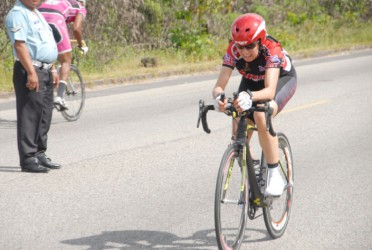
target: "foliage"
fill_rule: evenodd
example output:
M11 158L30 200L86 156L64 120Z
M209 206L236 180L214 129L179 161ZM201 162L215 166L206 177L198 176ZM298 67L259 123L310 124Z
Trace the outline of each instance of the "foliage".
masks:
M145 0L143 9L142 11L144 15L146 21L142 25L142 30L151 37L151 39L147 38L147 39L152 41L157 44L161 44L163 34L162 32L163 30L162 25L164 22L164 13L163 13L161 4L150 0Z
M372 0L360 0L356 1L340 0L119 0L89 0L87 5L88 13L84 26L84 38L89 41L90 52L80 65L85 75L89 75L93 78L110 75L113 69L125 74L130 74L129 70L136 71L141 70L140 57L157 56L161 68L170 63L175 64L193 63L220 59L225 49L230 36L230 28L234 19L242 13L255 12L263 16L266 21L269 34L277 38L288 51L292 52L323 48L337 48L355 43L372 44ZM13 58L10 45L4 29L4 18L9 9L14 5L15 0L0 0L0 35L0 89L4 80L10 81Z

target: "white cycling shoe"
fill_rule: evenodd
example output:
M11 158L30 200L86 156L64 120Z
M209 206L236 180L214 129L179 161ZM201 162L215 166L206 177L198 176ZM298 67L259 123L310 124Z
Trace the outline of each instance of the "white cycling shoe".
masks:
M58 96L54 98L54 104L59 106L61 110L61 111L69 109L68 108L68 107L64 100L64 99L59 96Z
M278 167L277 168L271 169L269 169L268 174L268 184L266 189L265 194L271 196L279 196L282 194L285 187L285 184L281 175L280 175Z

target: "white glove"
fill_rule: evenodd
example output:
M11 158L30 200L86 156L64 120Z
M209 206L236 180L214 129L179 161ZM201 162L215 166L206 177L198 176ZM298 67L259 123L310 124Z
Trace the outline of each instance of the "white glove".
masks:
M221 94L219 94L214 100L214 105L215 111L216 111L220 112L219 107L219 103L221 100Z
M86 46L82 47L80 47L81 53L81 54L86 55L88 52L89 48Z
M252 106L252 99L250 95L247 92L243 91L239 93L238 98L238 103L240 107L241 108L245 111L251 108Z
M86 44L85 40L82 40L81 43L81 47L79 47L81 51L81 54L86 55L89 49Z

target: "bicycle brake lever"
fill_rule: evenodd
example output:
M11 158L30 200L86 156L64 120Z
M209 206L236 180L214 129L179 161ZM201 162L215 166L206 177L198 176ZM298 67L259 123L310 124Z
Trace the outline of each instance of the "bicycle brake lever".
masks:
M223 102L224 102L224 101L226 97L224 92L221 93L220 101Z
M269 116L271 116L270 111L270 107L268 103L269 102L265 102L265 110L269 110L265 113L266 126L266 130L269 131L270 127L270 121L271 117Z
M204 106L204 102L205 101L201 100L199 102L199 115L197 123L197 128L199 128L200 123L202 115L203 110L205 105Z
M272 120L273 108L271 108L269 103L266 103L265 105L265 109L266 107L268 111L266 113L266 130L269 131L269 132L274 138L276 135L276 133L273 128L272 124Z

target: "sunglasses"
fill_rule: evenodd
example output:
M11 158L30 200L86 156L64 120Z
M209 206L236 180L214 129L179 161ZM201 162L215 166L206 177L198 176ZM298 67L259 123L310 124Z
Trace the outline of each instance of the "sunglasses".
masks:
M250 50L254 49L257 45L258 43L258 41L247 45L242 46L237 44L234 45L240 50L245 49Z

